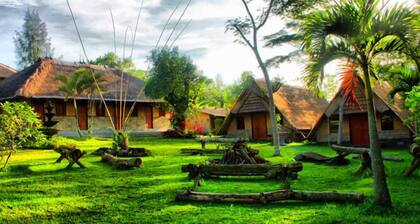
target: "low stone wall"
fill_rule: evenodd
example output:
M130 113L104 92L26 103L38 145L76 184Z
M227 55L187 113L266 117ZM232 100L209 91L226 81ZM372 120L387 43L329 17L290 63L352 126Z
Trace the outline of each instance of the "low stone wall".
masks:
M127 130L132 132L141 131L152 131L157 132L155 131L162 132L168 130L170 127L170 122L168 118L164 117L159 117L153 120L153 129L146 128L146 120L141 117L130 117L127 123ZM89 130L94 131L106 130L108 129L112 130L112 125L108 117L103 117L89 116L88 120L88 124ZM67 116L55 116L52 120L60 121L53 127L61 131L73 131L77 130L77 123L75 117Z

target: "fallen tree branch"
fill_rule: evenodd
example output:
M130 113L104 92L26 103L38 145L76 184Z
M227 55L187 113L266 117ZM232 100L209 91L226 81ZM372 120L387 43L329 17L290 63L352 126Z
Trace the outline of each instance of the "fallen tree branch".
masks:
M282 190L270 192L243 194L219 193L197 192L188 190L186 191L178 191L176 195L176 201L192 201L207 202L230 203L253 204L264 204L281 201L294 200L309 202L328 202L351 203L359 203L366 200L366 196L360 193L346 192L325 192L309 191L287 190Z

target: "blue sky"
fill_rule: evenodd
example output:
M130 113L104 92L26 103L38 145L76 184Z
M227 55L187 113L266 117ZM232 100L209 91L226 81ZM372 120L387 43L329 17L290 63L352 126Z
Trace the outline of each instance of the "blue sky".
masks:
M245 15L245 11L240 0L193 0L182 21L181 26L191 19L191 24L176 43L180 49L190 56L198 67L206 76L213 77L220 73L226 83L230 83L239 77L243 70L252 70L258 78L262 76L252 53L247 47L234 43L235 37L230 33L225 31L225 22L229 19ZM23 22L23 17L27 8L38 9L42 20L47 23L48 32L55 50L55 57L68 61L78 61L82 53L70 15L65 0L0 0L0 53L0 62L14 67L16 62L13 39L16 30L20 30ZM113 50L113 32L109 9L112 9L115 18L117 37L117 53L122 57L125 30L129 25L134 30L139 5L142 0L97 0L93 1L81 0L70 0L75 15L90 58L94 58L105 53ZM149 52L155 45L161 30L171 11L177 4L178 0L144 0L144 7L141 17L133 57L137 67L144 69L147 67L146 58ZM270 70L270 75L283 78L287 83L299 85L302 65L297 62L290 62ZM272 17L262 31L260 37L278 31L284 24L280 18ZM286 53L292 49L289 45L282 48L262 49L263 58L267 59L273 56ZM184 0L183 4L173 17L177 19L188 0ZM413 5L415 0L391 0L391 4L398 2L406 2ZM169 34L170 30L163 35L165 42ZM262 4L255 3L254 8L259 8Z

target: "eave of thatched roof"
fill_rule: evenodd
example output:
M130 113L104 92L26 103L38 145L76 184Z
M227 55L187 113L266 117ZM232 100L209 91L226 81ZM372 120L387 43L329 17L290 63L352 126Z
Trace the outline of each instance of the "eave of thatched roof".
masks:
M228 109L220 108L204 108L200 110L200 112L211 115L217 117L225 117L229 114L229 110Z
M0 63L0 78L7 78L11 76L16 73L16 70L13 68L4 64Z
M61 83L57 79L58 76L63 75L70 77L77 69L82 68L90 69L93 72L102 74L103 83L101 85L101 93L103 93L104 99L108 101L120 101L121 79L124 92L127 88L127 101L136 102L160 102L162 101L149 98L144 94L144 82L141 80L117 69L104 66L99 66L93 65L72 63L64 62L52 59L45 58L39 60L29 67L4 80L0 84L0 100L5 100L17 98L52 99L64 99L64 94L58 90ZM99 95L93 96L89 96L84 92L75 98L82 100L88 99L95 100L100 100Z

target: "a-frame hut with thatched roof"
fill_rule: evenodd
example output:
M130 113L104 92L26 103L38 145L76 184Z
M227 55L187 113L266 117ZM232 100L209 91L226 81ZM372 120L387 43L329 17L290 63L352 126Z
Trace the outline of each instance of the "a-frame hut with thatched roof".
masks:
M280 115L279 127L281 132L287 139L296 141L303 140L312 128L315 122L325 109L328 104L326 100L315 97L310 91L303 88L286 85L282 85L273 95L276 109L276 113ZM263 87L265 83L253 82L250 86L243 91L240 95L220 129L219 134L231 136L246 137L253 140L257 140L270 139L272 136L271 123L268 110L268 99L267 94Z
M339 90L315 125L309 136L311 140L322 143L329 143L334 144L341 141L341 144L350 144L354 146L369 146L369 138L368 121L366 100L364 92L364 86L362 82L359 82L355 94L358 103L343 101L342 90ZM401 98L397 95L394 99L390 98L389 94L392 88L390 84L386 82L378 82L373 86L374 98L374 105L376 112L376 120L379 138L380 142L384 145L398 145L403 146L409 144L411 140L414 129L403 122L409 117L409 111L404 108ZM342 111L343 116L341 140L338 139L340 111Z
M170 128L170 114L163 107L163 101L149 98L144 94L144 82L141 80L117 69L104 66L91 65L80 63L69 63L47 58L42 58L29 67L11 76L0 82L0 101L24 101L30 103L35 109L42 119L45 119L46 109L46 105L49 104L53 106L54 120L59 122L53 127L61 131L73 131L77 129L73 104L69 101L65 101L64 93L58 90L62 83L57 79L60 75L64 75L70 78L76 70L82 68L91 69L93 72L101 74L101 91L108 107L116 129L121 129L123 119L121 107L126 102L124 113L127 114L134 102L136 102L133 112L127 123L127 130L132 131L143 131L154 132L165 131ZM113 128L105 110L104 106L98 93L91 95L84 93L76 96L78 107L79 121L78 125L81 130L97 130L99 131ZM120 92L121 86L124 91L122 99Z

